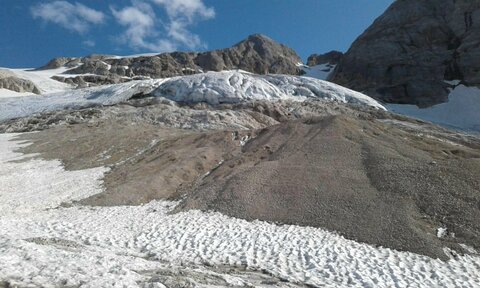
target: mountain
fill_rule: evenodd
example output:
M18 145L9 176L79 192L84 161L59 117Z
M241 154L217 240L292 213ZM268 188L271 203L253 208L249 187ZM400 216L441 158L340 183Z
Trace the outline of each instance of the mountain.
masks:
M394 2L352 45L340 62L330 80L334 82L365 93L388 103L414 104L423 108L448 101L450 90L459 84L467 86L480 86L480 2L468 0L400 0Z
M82 58L57 58L52 60L46 65L37 70L44 70L57 69L63 67L69 68L63 73L68 75L56 75L53 79L63 82L76 85L82 87L94 85L121 83L127 81L147 78L162 78L187 75L210 71L218 71L239 69L258 74L282 74L299 75L303 73L298 66L302 61L295 51L288 47L278 43L266 36L259 34L254 34L230 48L199 53L195 52L176 52L142 56L142 55L124 57L104 55L93 55ZM80 74L72 77L67 74L75 75Z

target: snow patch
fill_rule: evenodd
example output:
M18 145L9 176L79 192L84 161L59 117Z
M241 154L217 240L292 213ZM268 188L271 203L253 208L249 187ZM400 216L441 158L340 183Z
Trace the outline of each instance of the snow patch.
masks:
M41 159L29 158L22 154L17 152L13 152L15 148L25 147L30 143L25 143L19 144L11 140L18 134L0 134L0 161L1 165L0 170L0 217L7 215L14 214L32 213L49 208L54 208L63 203L67 203L76 200L80 200L101 192L101 179L108 169L102 167L79 171L64 171L61 162L57 160L51 161L46 161ZM28 155L30 157L37 155Z
M443 227L439 227L438 229L437 227L437 237L440 238L444 238L448 236L448 229Z
M429 108L421 109L414 105L394 104L390 104L386 105L388 110L398 113L443 125L460 129L480 132L480 115L479 111L480 105L480 88L474 87L468 87L464 85L459 85L452 90L449 96L449 101L445 103L439 104Z
M332 74L336 67L336 65L327 63L326 64L322 64L310 67L307 66L302 68L305 73L304 76L309 77L310 77L322 80L327 80L330 75Z

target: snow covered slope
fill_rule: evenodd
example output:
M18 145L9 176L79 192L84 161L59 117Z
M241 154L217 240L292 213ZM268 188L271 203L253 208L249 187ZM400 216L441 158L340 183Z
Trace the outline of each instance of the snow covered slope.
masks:
M32 69L18 69L0 68L5 69L13 73L19 78L29 80L31 81L41 90L42 94L46 94L51 93L63 91L72 89L73 87L67 84L51 79L52 76L59 76L57 75L66 76L61 74L70 68L63 67L57 69L41 70L37 71ZM3 92L4 97L9 95ZM16 93L12 91L12 97Z
M137 94L147 94L152 93L156 96L169 98L176 101L193 103L198 102L207 102L211 104L226 103L233 103L251 100L275 100L288 99L302 101L308 98L315 98L346 103L351 103L371 106L380 109L385 109L383 106L368 96L328 82L306 77L278 75L262 76L234 71L214 72L164 79L135 81L119 84L74 90L37 96L30 96L0 99L0 121L15 118L24 117L36 113L67 109L78 109L98 105L113 105L126 100Z
M464 130L468 130L480 132L480 88L474 87L467 87L463 85L459 85L450 93L448 102L440 104L424 109L419 108L414 105L389 104L385 106L393 112L410 116L440 124L441 125L457 128Z

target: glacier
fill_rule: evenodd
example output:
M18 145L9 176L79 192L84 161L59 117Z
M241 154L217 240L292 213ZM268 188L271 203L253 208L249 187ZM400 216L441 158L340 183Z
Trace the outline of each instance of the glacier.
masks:
M52 93L41 95L18 97L5 97L0 99L0 121L29 116L33 114L68 109L80 109L94 106L113 105L123 102L136 95L152 95L158 97L164 97L179 102L189 103L206 102L213 105L224 103L238 103L244 101L267 100L288 100L303 101L310 98L369 106L379 109L386 110L380 103L366 95L329 82L308 77L280 75L256 75L240 71L225 71L221 72L213 72L170 78L133 81L120 84L107 85Z

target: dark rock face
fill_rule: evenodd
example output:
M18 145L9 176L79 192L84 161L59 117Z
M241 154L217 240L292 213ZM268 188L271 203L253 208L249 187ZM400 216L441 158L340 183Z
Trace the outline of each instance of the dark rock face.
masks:
M182 52L164 53L153 56L145 56L130 58L124 58L102 55L94 55L83 58L58 58L51 61L40 69L49 69L58 68L63 66L76 68L68 70L66 74L92 74L107 77L91 77L87 79L83 76L84 81L91 80L90 84L96 85L106 83L118 83L118 77L124 77L131 80L133 77L144 76L142 77L161 78L188 75L209 71L218 71L236 69L240 69L259 74L282 74L299 75L304 73L297 64L302 62L301 58L291 49L263 35L254 34L230 48L199 53L193 52ZM55 80L64 81L59 78Z
M448 101L448 85L444 80L459 80L466 85L480 85L480 1L462 0L397 0L355 41L330 79L337 83L366 93L387 102L415 104L419 106L428 106Z
M310 66L314 66L322 64L330 64L335 65L339 64L342 59L344 54L342 52L336 51L330 51L330 52L323 54L314 54L308 57L307 61L307 65Z

